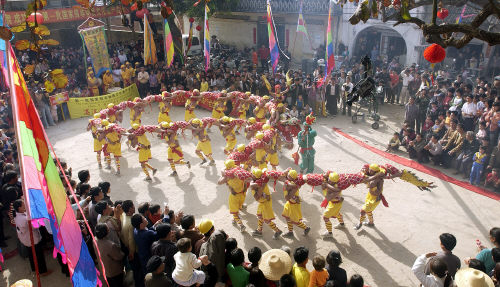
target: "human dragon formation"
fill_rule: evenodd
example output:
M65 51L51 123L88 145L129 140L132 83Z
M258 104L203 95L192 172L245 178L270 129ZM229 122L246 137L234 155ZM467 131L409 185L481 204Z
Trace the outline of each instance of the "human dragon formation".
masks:
M218 184L226 184L229 189L229 208L233 218L233 224L243 232L246 228L238 214L245 208L246 193L249 188L258 204L257 212L258 226L251 234L255 236L262 236L263 224L267 224L274 232L273 238L278 239L282 232L273 221L275 217L272 205L272 195L267 184L272 181L274 191L277 181L283 182L283 188L286 201L282 215L286 219L288 232L284 236L293 237L293 225L302 228L305 236L311 229L303 222L299 190L304 184L312 187L321 186L325 198L321 205L325 210L323 214L326 229L323 238L333 237L331 218L336 218L339 222L334 228L344 228L344 223L341 211L343 200L342 191L352 186L363 183L367 184L369 190L360 213L360 220L354 229L359 229L363 225L374 226L373 211L381 201L386 206L389 206L383 194L383 183L385 179L399 178L412 184L423 191L434 187L431 182L423 181L408 170L401 170L391 165L366 164L359 173L338 173L330 170L321 174L314 173L304 162L315 141L310 142L307 148L302 148L301 141L308 135L317 133L311 128L316 119L311 115L307 116L302 129L298 120L287 115L282 96L278 88L272 99L268 96L261 97L239 92L201 93L197 90L189 91L164 92L160 95L155 95L115 104L110 103L107 108L94 115L86 128L92 132L98 164L102 169L101 152L105 155L106 168L111 169L111 154L116 161L116 173L120 174L121 137L127 136L127 145L137 148L139 155L139 161L148 181L152 180L149 171L154 174L158 171L148 163L151 156L151 146L146 133L156 134L167 142L168 146L167 158L172 169L172 177L177 175L176 166L185 164L190 168L192 164L184 159L178 136L189 129L198 141L196 152L203 164L209 161L209 165L214 165L210 138L207 132L213 126L217 126L226 142L224 152L227 157ZM282 147L293 148L293 137L298 137L302 160L300 173L291 168L281 171L277 170L279 163L278 153ZM142 125L141 117L145 107L157 101L160 110L157 125ZM172 105L185 105L185 121L172 121L169 114ZM212 110L212 117L196 118L195 111L197 105ZM130 129L119 126L123 119L123 110L130 109ZM249 140L248 144L237 144L236 135L243 128L245 137ZM230 116L224 115L228 100L234 107ZM246 115L251 103L254 107L254 116L246 120ZM294 160L298 164L298 153L294 153Z

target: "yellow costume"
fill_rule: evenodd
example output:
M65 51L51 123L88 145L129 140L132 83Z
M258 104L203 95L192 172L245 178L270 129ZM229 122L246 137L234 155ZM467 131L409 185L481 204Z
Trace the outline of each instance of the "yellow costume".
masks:
M196 151L200 151L204 153L203 154L207 155L207 156L212 154L212 151L211 144L210 140L206 139L207 140L201 141L199 140L197 145L196 147ZM206 130L204 130L204 134L206 135Z
M276 150L277 138L276 140L277 135L276 132L272 139L271 150L272 148L273 152L268 154L266 159L269 163L269 164L273 166L273 169L277 166L279 165L279 159L278 154Z
M378 205L380 203L380 199L375 196L370 193L372 192L368 192L366 196L364 205L362 206L362 210L363 210L367 213L371 213ZM374 187L369 190L371 190L376 191L377 187Z
M110 115L109 114L108 119L109 123L115 123L116 121L116 115L114 114Z
M301 222L302 218L302 216L300 198L298 195L298 189L294 197L297 197L294 199L292 198L285 203L282 215L288 221L290 221L295 224L299 224ZM287 195L287 190L284 191L285 195L286 197Z
M229 199L229 210L231 214L237 214L242 208L245 201L246 196L245 189L245 182L237 177L235 177L228 180L227 184L238 194L234 195L230 192Z
M177 163L183 160L183 155L181 147L176 143L170 143L168 149L168 157L167 157L169 161L174 161L172 162ZM175 141L177 141L177 134L174 138Z
M257 148L256 150L255 148L255 153L256 161L257 161L259 165L258 166L259 169L267 168L267 163L265 159L266 159L267 154L264 148Z
M146 162L150 159L152 158L151 151L151 144L146 135L147 134L144 134L137 137L138 142L139 146L139 162L141 163Z
M189 121L192 119L196 118L196 116L194 112L196 105L192 105L190 99L187 99L185 105L185 121Z
M163 101L159 103L159 109L160 111L158 117L158 123L165 122L171 122L171 119L169 115L170 110L170 106L169 108ZM163 111L165 112L162 112Z
M238 115L239 119L243 119L246 120L246 113L249 107L249 104L245 103L243 103L239 106L238 111Z
M275 219L274 210L273 212L272 204L272 200L271 198L268 200L263 197L262 197L258 200L257 217L262 219L265 223L269 223L271 221ZM267 184L263 187L262 193L268 196L271 196ZM253 194L255 195L255 190L253 190Z
M256 112L254 114L257 121L258 122L266 123L266 111L264 107L261 107L257 106L254 111Z
M131 85L131 75L129 70L124 67L126 66L122 65L121 70L121 76L123 80L124 87L127 87Z
M94 152L100 153L102 150L106 142L105 139L99 140L98 137L97 128L96 126L92 126L91 128L93 139L94 137ZM100 160L99 161L100 163Z
M212 118L217 119L219 119L223 117L224 116L225 106L226 102L216 101L213 108L212 113Z
M121 157L121 145L119 136L117 132L113 131L111 132L107 132L106 137L107 144L106 149L107 154L113 154L115 158L116 157Z
M94 76L92 72L91 71L88 75L87 79L88 81L88 86L93 97L94 96L99 96L99 90L98 85L99 87L99 82L97 78L95 77Z
M132 108L130 111L130 124L132 127L135 123L136 124L140 125L141 123L141 119L142 113L138 113L137 116L136 113L135 109ZM134 116L136 116L135 119L134 120Z
M339 200L331 200L333 201L329 201L327 206L326 209L323 214L323 218L328 219L332 218L336 218L339 216L341 208L342 208L343 201ZM323 193L326 196L327 191L324 188Z
M113 77L110 71L108 70L104 73L103 77L104 93L106 94L109 88L111 88L114 83Z

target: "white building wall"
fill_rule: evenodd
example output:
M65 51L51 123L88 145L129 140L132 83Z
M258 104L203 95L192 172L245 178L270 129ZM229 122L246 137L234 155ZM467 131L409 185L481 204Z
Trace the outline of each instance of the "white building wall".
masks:
M225 44L233 45L240 49L247 47L254 47L253 36L253 29L258 27L255 22L247 22L240 20L224 19L218 18L209 19L210 33L211 35L215 35Z

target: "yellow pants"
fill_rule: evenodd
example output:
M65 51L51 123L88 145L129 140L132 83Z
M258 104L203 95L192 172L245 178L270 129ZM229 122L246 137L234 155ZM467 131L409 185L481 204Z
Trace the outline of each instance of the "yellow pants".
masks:
M192 119L196 118L194 111L186 110L185 113L185 121L188 121Z
M219 119L223 117L224 116L224 112L220 111L213 110L212 113L212 118L217 119Z
M173 152L171 147L168 147L168 155L167 157L169 161L172 161L177 162L183 159L183 156L181 156L178 154L174 152ZM181 152L182 154L182 151L180 147L177 147L176 150Z
M169 115L164 113L159 113L158 120L159 125L162 122L171 122L171 119Z
M257 210L257 216L260 217L266 222L270 221L275 219L275 218L272 206L272 202L270 199L269 201L262 202L264 203L259 202Z
M282 214L282 216L293 223L298 223L301 221L302 217L301 208L301 204L299 203L292 203L288 200L284 206L284 208Z
M104 144L105 144L105 140L103 140L99 141L98 139L94 139L94 152L101 152Z
M324 218L336 218L340 212L340 211L342 207L343 201L339 201L335 202L330 201L323 215Z
M130 120L130 125L133 126L135 124L139 124L140 125L141 123L141 119L137 119L135 120Z
M235 195L234 195L231 193L230 192L229 199L229 210L231 214L235 214L239 212L241 209L245 201L246 197L245 192L242 192Z
M268 154L267 158L265 159L273 166L277 166L279 165L279 161L278 154L276 153L272 153L274 154Z
M204 153L203 154L207 155L211 155L212 153L211 142L208 140L204 141L199 141L196 147L196 151L200 151Z
M151 149L149 148L143 148L139 149L139 162L141 163L146 162L150 159L152 158L151 151Z
M362 210L366 212L371 212L377 207L380 202L380 200L377 200L377 197L368 192L366 197L365 199L365 203L362 207Z
M225 138L226 142L226 146L225 146L224 150L228 152L232 151L236 145L237 141L235 136L231 135Z
M106 151L108 154L112 154L116 157L121 157L122 153L121 152L121 143L116 143L118 144L107 144Z

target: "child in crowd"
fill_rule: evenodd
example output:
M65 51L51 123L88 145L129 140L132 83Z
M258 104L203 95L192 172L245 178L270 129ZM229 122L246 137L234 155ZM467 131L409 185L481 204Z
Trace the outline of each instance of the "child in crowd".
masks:
M290 116L293 118L297 118L299 117L299 113L296 106L293 106L291 111L290 112Z
M205 255L198 258L192 252L191 240L188 238L182 238L177 241L176 247L180 250L174 255L174 258L176 265L172 275L173 280L180 286L191 286L195 284L199 286L204 283L205 278L205 274L203 271L195 270L203 265L207 265L210 263L207 256Z
M310 273L307 269L306 264L307 266L308 260L309 250L305 247L298 247L294 252L293 257L296 263L293 265L291 273L295 280L298 287L305 287L309 286L310 278Z
M487 134L486 127L486 122L480 122L479 125L479 129L477 133L476 134L476 138L477 140L481 140L485 138L486 138Z
M399 150L399 147L401 143L399 139L399 133L395 132L393 135L393 136L390 141L386 150L388 152L390 152Z
M498 168L493 168L491 172L487 175L486 180L484 186L487 187L493 187L496 189L498 189L500 187L500 183L499 172Z
M313 265L314 269L310 274L310 276L309 287L321 287L325 286L327 279L328 281L329 275L326 269L325 270L326 261L324 257L320 255L316 255L313 259Z
M486 161L486 147L482 145L479 149L479 151L475 153L473 159L473 163L470 175L470 184L477 185L479 185L484 165Z
M304 107L303 95L299 95L297 101L296 100L296 105L297 109L299 112L300 113Z

